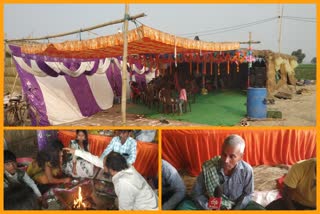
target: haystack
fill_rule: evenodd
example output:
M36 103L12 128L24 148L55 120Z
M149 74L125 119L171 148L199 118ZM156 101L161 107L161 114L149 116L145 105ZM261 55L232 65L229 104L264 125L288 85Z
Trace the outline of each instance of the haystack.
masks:
M266 86L268 94L268 98L272 98L276 93L283 89L287 91L291 89L287 86L290 85L296 86L295 69L298 65L296 57L290 55L284 54L275 53L269 50L253 50L253 54L255 57L259 57L264 59L266 63L266 71L267 75ZM277 81L277 76L280 77Z

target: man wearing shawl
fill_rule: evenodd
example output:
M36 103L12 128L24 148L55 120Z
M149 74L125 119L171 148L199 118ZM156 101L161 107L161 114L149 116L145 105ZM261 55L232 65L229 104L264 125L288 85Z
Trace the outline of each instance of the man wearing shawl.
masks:
M221 156L216 156L202 164L202 171L198 177L192 191L192 196L193 200L199 208L208 210L212 209L209 204L212 199L220 199L221 203L220 207L216 209L227 210L260 210L265 208L251 200L254 189L254 185L253 172L252 168L249 164L242 160L245 147L245 142L243 138L238 135L231 135L226 138L222 146Z

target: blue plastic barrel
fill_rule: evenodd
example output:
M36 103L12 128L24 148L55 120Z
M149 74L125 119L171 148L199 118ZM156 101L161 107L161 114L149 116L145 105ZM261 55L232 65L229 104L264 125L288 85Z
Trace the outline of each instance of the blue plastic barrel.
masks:
M267 106L265 100L267 95L267 91L266 88L255 88L249 87L247 93L247 117L251 118L255 118L259 119L262 118L266 118L267 112Z

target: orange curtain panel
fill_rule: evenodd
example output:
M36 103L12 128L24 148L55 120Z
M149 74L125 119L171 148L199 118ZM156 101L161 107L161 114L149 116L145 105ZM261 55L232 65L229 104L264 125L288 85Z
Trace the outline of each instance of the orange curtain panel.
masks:
M162 130L162 158L168 161L179 170L184 169L188 171L191 175L197 176L200 172L202 163L216 155L220 155L222 143L223 143L225 138L231 134L237 134L243 137L246 143L244 159L253 166L260 165L293 164L300 160L311 158L316 156L316 132L315 128L310 130Z
M135 168L144 176L149 177L153 177L157 176L158 172L158 144L148 143L137 141L137 158L134 164ZM100 156L104 150L109 144L112 138L112 137L103 136L95 135L90 135L89 133L88 139L90 147L90 152L94 155ZM75 139L76 135L75 131L58 131L58 137L65 147L69 146L71 140Z

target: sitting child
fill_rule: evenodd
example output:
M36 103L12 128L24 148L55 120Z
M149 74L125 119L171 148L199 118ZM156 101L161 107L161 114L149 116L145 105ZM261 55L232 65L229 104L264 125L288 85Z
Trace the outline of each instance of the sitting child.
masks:
M181 89L179 95L179 108L180 114L181 116L183 112L182 108L182 105L187 102L187 95L186 90L184 86L185 85L181 85Z
M59 141L55 141L46 146L47 147L38 152L37 157L28 167L27 172L30 177L38 184L41 191L46 192L51 185L70 183L71 181L71 177L63 177L62 166L63 162L62 157L62 151L63 145Z
M41 194L37 186L33 180L29 177L27 173L17 168L17 165L16 158L15 154L8 150L4 150L4 169L5 167L4 176L4 185L5 189L6 189L12 186L18 185L22 185L29 186L33 191L38 198L40 198Z

